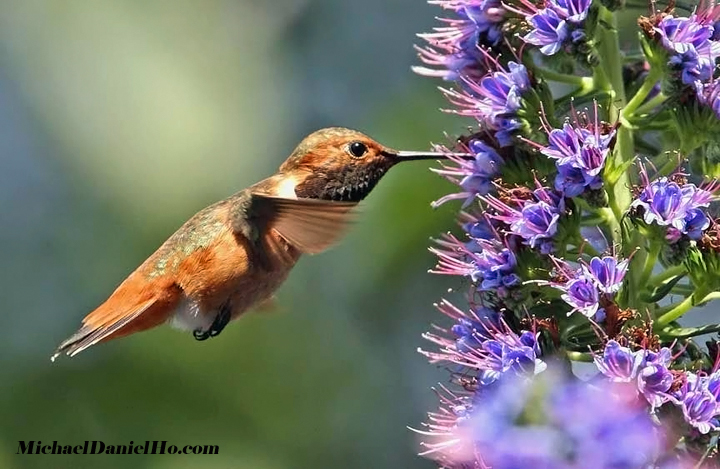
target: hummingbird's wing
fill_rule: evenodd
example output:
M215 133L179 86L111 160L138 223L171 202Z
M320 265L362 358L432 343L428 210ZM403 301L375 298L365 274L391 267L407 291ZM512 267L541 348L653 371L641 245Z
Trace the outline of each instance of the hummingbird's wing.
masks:
M267 228L273 229L289 243L303 253L312 254L319 253L327 249L337 242L347 230L353 218L353 209L357 204L353 202L339 202L314 199L293 199L253 194L253 212L266 217Z

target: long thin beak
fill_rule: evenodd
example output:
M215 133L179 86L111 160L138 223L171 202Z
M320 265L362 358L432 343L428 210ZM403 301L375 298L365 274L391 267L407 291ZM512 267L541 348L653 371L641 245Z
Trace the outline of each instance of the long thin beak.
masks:
M401 161L430 160L447 159L447 154L438 152L401 151L386 151L384 155L393 157ZM469 159L474 158L474 155L466 153L452 153L452 155Z

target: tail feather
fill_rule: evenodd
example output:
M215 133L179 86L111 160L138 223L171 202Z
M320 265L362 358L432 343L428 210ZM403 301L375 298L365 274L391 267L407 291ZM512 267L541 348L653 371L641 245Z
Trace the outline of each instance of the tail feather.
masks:
M137 318L156 302L154 298L140 305L136 310L129 314L124 316L113 322L97 326L89 325L87 320L90 316L85 320L83 326L74 334L60 344L51 358L52 362L60 355L64 353L71 357L105 339L109 339L114 334Z
M106 302L84 318L82 326L77 332L60 344L51 358L52 362L60 355L65 354L71 357L98 343L155 327L165 322L179 300L182 291L177 287L172 287L160 290L160 295L156 289L155 294L137 295L134 299L131 290L127 291L121 286Z

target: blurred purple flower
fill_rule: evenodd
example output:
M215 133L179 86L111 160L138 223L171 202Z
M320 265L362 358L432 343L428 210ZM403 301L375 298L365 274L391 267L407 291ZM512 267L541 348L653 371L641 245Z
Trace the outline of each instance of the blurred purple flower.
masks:
M626 395L623 388L606 382L596 386L552 373L544 373L531 379L505 378L489 387L481 388L481 400L465 394L447 396L441 395L442 406L440 412L430 413L426 431L422 431L424 455L436 459L446 468L475 468L514 469L518 468L605 469L651 467L659 454L664 436L633 396ZM533 415L532 423L528 422L524 415Z

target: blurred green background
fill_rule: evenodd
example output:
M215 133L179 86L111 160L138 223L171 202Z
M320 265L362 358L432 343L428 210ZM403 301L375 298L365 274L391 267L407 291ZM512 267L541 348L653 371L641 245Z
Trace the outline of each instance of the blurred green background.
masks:
M324 254L302 259L278 295L278 311L248 315L226 329L220 337L202 343L167 327L97 346L73 359L48 360L56 345L76 330L82 317L106 298L118 284L194 212L272 173L306 133L331 124L358 128L391 147L423 150L464 124L437 110L445 104L432 81L412 75L414 33L430 29L439 10L418 0L343 0L13 1L0 1L0 269L2 303L0 353L0 468L51 467L244 468L429 468L435 465L416 456L416 437L405 426L416 426L437 403L429 388L448 374L427 362L415 349L426 345L419 335L442 316L431 307L457 280L428 275L435 259L427 251L428 238L453 227L453 207L432 211L428 202L453 189L421 161L394 169L363 205L360 221L341 245ZM109 445L165 439L171 444L219 444L219 456L137 455L56 456L16 455L19 439L80 445L86 440L102 440Z

